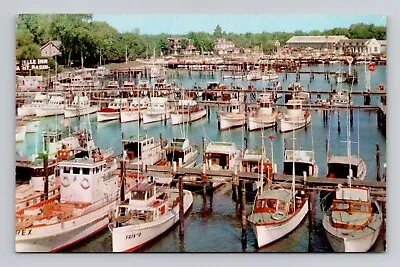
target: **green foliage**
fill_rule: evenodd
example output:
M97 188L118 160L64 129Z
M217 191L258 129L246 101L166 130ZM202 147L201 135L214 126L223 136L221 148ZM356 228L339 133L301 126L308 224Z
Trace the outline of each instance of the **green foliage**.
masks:
M102 64L113 62L124 62L126 49L129 59L142 58L152 56L154 52L158 57L161 53L165 55L169 53L170 47L167 34L149 35L140 34L140 30L136 28L129 32L120 33L114 28L104 22L92 21L92 14L19 14L16 20L16 60L40 58L40 47L49 40L60 40L62 44L62 56L57 58L58 64L70 65L73 61L75 66L80 64L82 56L85 66L98 65L101 57ZM386 39L386 27L360 23L352 25L348 28L335 28L323 31L315 31L307 32L297 31L289 33L285 32L271 32L236 34L224 32L219 24L212 33L200 32L192 32L178 37L185 37L181 44L183 49L187 48L190 39L196 48L204 52L213 51L215 41L220 38L224 38L233 42L236 46L244 48L262 47L264 53L272 53L275 49L275 41L278 40L283 46L289 38L295 35L344 35L350 38L360 38L364 39L375 38L379 40Z
M189 44L189 40L187 38L183 38L185 39L182 39L181 43L181 47L182 49L186 49L187 48Z

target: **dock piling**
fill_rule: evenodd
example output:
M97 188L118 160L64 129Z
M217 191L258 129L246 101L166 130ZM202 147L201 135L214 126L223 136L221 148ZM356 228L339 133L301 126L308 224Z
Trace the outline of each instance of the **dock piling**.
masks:
M178 179L179 201L179 236L184 236L184 215L183 190L183 176L180 175Z
M241 197L241 215L242 233L241 238L242 246L246 245L247 241L247 230L246 232L247 225L246 206L246 193L245 182L244 180L240 180L240 185L242 194Z

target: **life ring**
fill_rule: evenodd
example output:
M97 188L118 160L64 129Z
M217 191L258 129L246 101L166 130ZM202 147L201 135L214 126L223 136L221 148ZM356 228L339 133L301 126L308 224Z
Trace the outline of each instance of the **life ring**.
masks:
M372 64L371 62L368 66L369 71L373 72L374 71L376 70L376 64L372 62Z
M278 221L282 220L285 216L285 214L283 212L279 211L275 212L271 217L272 219Z
M61 183L64 187L68 187L70 184L70 182L68 178L66 177L68 176L64 176L62 182Z
M81 183L81 187L86 190L86 188L87 190L90 186L88 178L85 177L85 179L84 177Z

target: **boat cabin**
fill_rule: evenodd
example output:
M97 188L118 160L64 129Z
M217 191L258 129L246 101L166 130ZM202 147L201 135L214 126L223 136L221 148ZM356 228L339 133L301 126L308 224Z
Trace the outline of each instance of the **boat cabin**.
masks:
M368 188L360 187L341 186L336 189L336 197L333 201L332 206L332 216L333 226L337 228L347 229L351 230L355 230L362 229L369 225L372 219L372 214L373 212Z
M16 180L17 184L20 183L24 183L32 181L35 189L39 190L43 190L43 178L45 175L44 170L43 159L35 159L31 160L23 159L16 159ZM56 160L50 160L49 158L47 171L49 177L49 181L55 179L55 176L59 176L59 172L57 168L57 164Z
M189 139L183 138L173 138L172 142L165 147L167 159L172 165L172 162L177 162L179 167L180 166L181 166L184 161L185 163L187 158L192 152L192 148L189 143Z
M302 176L303 176L303 172L307 172L307 176L313 176L315 172L315 158L314 153L313 151L295 150L286 150L284 156L284 174L288 175L292 175L293 173L293 162L294 160L295 168L295 175Z
M93 203L104 199L105 195L111 192L116 192L117 186L117 176L112 175L112 173L115 169L107 167L107 162L104 160L99 161L91 158L75 158L74 160L62 161L57 164L60 170L61 193L61 197L60 201L65 202Z
M241 164L240 171L243 172L261 173L261 163L263 160L263 165L264 167L263 172L268 178L272 177L273 169L272 163L270 161L266 156L262 156L261 151L247 149L245 152L244 156L241 161Z
M124 98L120 98L122 99L114 99L114 101L109 104L108 107L108 108L112 109L116 109L125 108L129 106L128 103L128 99Z
M357 156L353 155L350 158L346 156L331 156L328 160L328 172L327 177L330 178L347 178L350 174L350 168L352 171L352 176L355 178L359 178L363 175L364 171L364 166L362 159Z
M218 169L233 170L236 164L236 160L238 155L235 144L228 142L210 142L207 146L205 153L205 157L208 168L213 169Z
M138 141L133 139L129 140L122 140L123 148L127 153L128 159L131 160L137 158L141 159L143 155L142 156L143 152L149 149L153 148L156 143L153 137L148 137L150 138L144 137L140 137Z

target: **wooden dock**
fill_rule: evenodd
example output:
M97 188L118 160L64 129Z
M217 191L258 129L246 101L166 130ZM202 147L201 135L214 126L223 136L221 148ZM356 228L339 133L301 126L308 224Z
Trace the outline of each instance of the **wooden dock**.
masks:
M225 182L234 184L242 180L246 182L255 182L259 180L259 174L248 172L237 172L226 170L205 170L204 173L202 169L196 168L176 168L176 170L168 166L143 166L139 165L139 170L144 176L170 175L177 182L180 176L200 177L196 182L200 185L209 182ZM307 190L329 191L333 191L338 184L346 185L348 183L347 179L330 178L322 177L317 177L295 176L296 187L300 189ZM381 201L386 201L386 181L366 180L356 180L352 181L352 186L363 186L371 189L371 195L377 197ZM273 184L277 184L283 187L291 187L293 177L290 175L278 174L274 174L271 178ZM138 166L134 164L127 164L127 172L137 172ZM265 181L268 179L265 176Z

